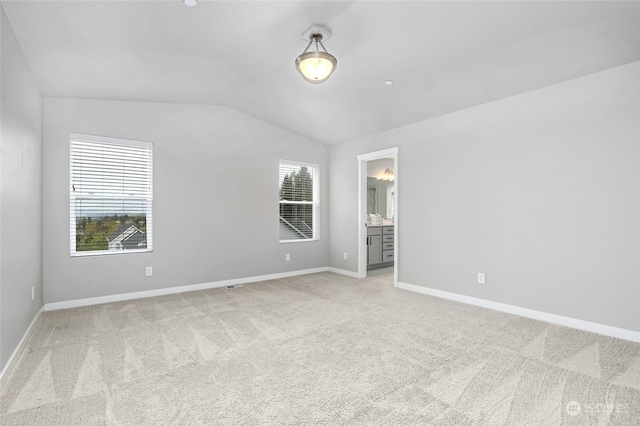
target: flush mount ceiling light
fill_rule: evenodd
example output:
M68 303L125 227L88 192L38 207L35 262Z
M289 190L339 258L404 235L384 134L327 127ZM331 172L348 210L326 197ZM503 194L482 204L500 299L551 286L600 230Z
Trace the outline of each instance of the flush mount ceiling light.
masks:
M184 0L183 3L187 6L192 7L197 5L197 0Z
M325 82L330 76L337 66L337 59L327 51L322 42L323 38L326 38L323 33L330 35L327 31L315 26L313 26L303 34L303 38L307 39L309 43L301 55L295 59L296 68L307 82L314 84L319 84ZM315 45L315 50L309 50L312 45ZM308 38L304 36L308 32ZM320 52L320 46L324 51Z

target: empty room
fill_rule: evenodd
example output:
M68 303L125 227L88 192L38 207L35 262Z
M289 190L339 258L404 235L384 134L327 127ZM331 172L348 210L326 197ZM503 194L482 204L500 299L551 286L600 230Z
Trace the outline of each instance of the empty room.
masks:
M214 0L0 1L0 425L631 425L640 425L640 2L627 1L230 1Z

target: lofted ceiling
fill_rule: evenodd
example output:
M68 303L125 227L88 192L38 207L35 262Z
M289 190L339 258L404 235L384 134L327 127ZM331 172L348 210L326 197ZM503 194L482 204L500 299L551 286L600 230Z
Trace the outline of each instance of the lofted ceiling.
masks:
M196 7L186 7L181 0L138 1L1 1L41 90L45 97L58 97L223 105L327 145L347 141L640 60L640 2L561 1L557 2L521 1L230 1L200 0ZM323 24L334 34L324 45L338 60L337 70L325 84L306 84L294 68L294 60L307 46L300 34L312 24ZM394 80L391 86L384 85L386 79Z

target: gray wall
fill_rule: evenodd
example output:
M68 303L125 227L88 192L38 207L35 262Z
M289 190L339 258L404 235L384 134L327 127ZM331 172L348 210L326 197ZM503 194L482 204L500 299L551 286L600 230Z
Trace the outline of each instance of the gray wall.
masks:
M1 49L1 82L0 194L0 372L4 368L42 305L42 237L41 230L42 214L42 101L28 65L3 9L0 5ZM31 288L35 286L35 300L31 300Z
M46 98L44 102L44 230L43 253L45 272L45 303L64 301L285 272L328 266L328 202L327 147L223 107L130 102L75 100ZM70 258L69 250L69 136L71 132L152 142L154 146L154 196L153 229L154 249L152 253L128 254ZM321 179L321 216L320 241L278 244L278 162L281 158L320 164ZM145 277L145 266L153 266L153 277ZM291 262L285 262L285 253L291 253Z
M387 169L394 170L394 159L385 158L383 159L367 161L367 177L377 178L381 174Z
M640 330L640 167L639 89L640 63L635 63L440 117L370 137L334 146L330 148L331 237L330 266L357 271L357 155L398 145L398 169L399 281L636 331ZM477 272L486 273L486 285L477 284ZM354 253L347 262L342 259L342 252Z

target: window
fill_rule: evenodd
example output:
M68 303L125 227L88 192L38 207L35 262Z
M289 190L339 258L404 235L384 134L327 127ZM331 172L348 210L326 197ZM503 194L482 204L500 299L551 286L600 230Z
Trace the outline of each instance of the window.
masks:
M319 165L281 160L279 166L279 222L280 242L285 242L318 240L319 230L318 221L319 191Z
M124 253L152 251L152 144L150 143L75 134L71 134L70 143L70 251L72 256Z

